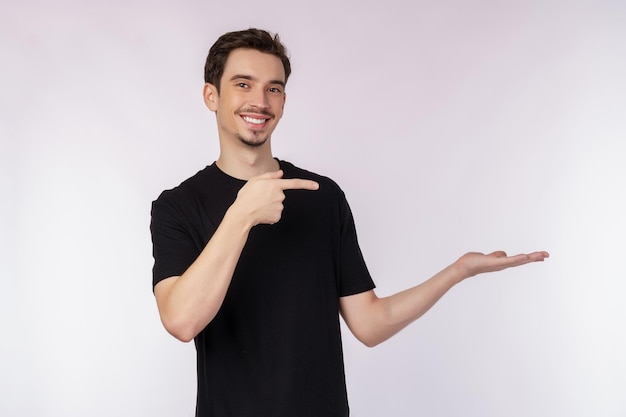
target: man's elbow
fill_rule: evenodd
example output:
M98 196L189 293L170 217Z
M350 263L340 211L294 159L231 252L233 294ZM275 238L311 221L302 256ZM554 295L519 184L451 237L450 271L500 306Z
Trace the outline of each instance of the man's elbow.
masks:
M381 341L373 340L360 340L362 344L369 348L371 348L376 347L379 343L380 345Z
M359 332L353 332L358 341L367 347L372 348L384 342L387 338L382 335L372 332L364 331Z
M198 332L192 326L187 323L183 322L182 320L178 320L161 316L161 320L164 327L168 333L180 341L186 343L190 342L194 339Z
M191 342L195 337L196 336L191 333L187 332L178 332L170 331L168 328L168 332L177 339L182 342L187 343Z

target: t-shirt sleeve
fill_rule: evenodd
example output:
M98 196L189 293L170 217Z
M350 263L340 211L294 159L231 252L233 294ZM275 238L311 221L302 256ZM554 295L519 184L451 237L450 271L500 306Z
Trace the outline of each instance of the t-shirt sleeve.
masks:
M152 237L154 262L153 271L153 286L165 278L182 275L185 271L195 260L199 255L199 250L176 207L162 194L157 200L152 203L150 230Z
M368 270L358 243L354 219L351 210L347 201L342 192L342 199L340 211L341 220L340 241L340 266L339 295L342 297L361 293L375 288L375 285Z

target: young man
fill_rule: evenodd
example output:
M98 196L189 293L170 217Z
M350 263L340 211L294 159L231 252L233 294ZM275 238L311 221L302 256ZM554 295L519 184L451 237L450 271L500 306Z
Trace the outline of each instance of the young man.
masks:
M472 275L544 260L549 254L540 252L509 257L502 251L489 254L469 253L422 284L387 298L378 298L360 250L350 209L341 189L330 179L304 170L272 156L271 135L282 116L285 103L285 87L292 68L278 37L258 29L223 34L212 47L206 60L204 98L207 107L215 113L221 150L217 161L172 190L164 191L153 204L151 228L154 248L153 285L160 315L166 330L181 341L195 340L197 352L198 387L197 416L312 417L336 417L349 415L345 383L339 319L340 313L353 334L368 347L383 342L423 314L454 285Z

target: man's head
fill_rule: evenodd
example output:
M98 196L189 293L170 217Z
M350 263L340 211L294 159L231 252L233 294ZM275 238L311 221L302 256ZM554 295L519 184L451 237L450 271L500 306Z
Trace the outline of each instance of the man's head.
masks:
M204 100L208 108L215 113L222 151L237 144L244 144L250 147L261 147L267 143L282 116L286 97L285 85L290 72L290 65L284 47L276 36L272 36L268 32L256 29L250 29L245 31L231 32L224 35L211 47L205 68Z
M268 31L251 28L246 30L240 31L229 32L221 36L214 44L211 48L207 57L204 70L204 76L205 82L214 85L219 94L221 80L228 57L232 51L240 48L247 49L252 49L275 56L281 60L285 74L285 84L291 72L291 68L286 49L280 41L278 34L272 36Z

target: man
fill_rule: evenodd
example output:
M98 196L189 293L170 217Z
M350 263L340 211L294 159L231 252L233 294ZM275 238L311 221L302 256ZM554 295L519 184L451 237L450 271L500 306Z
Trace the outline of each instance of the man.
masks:
M161 319L167 331L182 341L195 340L197 352L198 392L197 416L314 417L336 417L349 415L343 365L339 313L355 336L369 347L386 340L423 314L456 283L477 274L544 260L549 254L540 252L509 257L503 252L467 254L422 284L387 298L378 298L358 245L352 216L342 191L333 181L273 157L270 138L284 111L286 83L291 71L289 60L279 38L259 29L224 34L211 48L205 66L204 102L216 116L220 145L219 159L174 189L163 192L153 204L151 226L154 248L154 290Z

